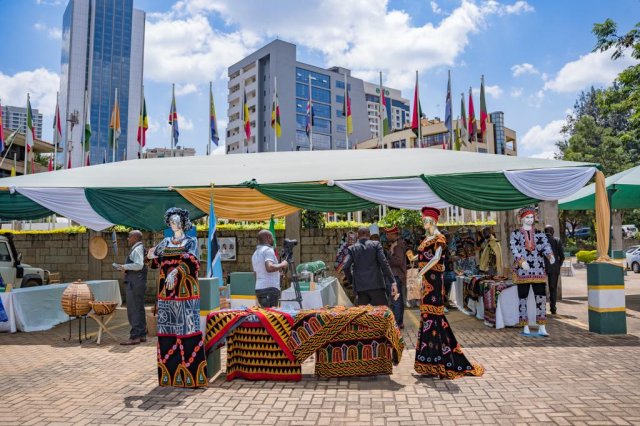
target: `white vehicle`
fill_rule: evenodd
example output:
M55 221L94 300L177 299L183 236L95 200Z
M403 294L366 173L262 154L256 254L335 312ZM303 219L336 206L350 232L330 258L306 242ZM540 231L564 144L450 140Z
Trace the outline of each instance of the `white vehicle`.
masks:
M28 265L21 262L22 256L17 250L14 244L12 234L0 235L0 273L5 284L11 283L13 288L30 287L38 286L49 283L49 271Z
M625 265L627 269L631 269L636 273L640 273L640 247L636 247L635 249L626 251L626 258Z
M622 225L623 237L623 238L628 239L633 238L638 231L638 230L636 226L631 224L629 225Z

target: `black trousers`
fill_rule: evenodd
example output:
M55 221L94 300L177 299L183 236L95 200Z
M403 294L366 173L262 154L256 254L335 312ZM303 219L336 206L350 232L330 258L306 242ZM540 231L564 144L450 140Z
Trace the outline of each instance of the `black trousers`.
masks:
M552 312L556 312L556 305L558 289L558 284L560 273L552 272L548 274L549 296L550 308Z
M256 297L260 306L263 308L267 308L278 307L279 303L281 292L280 290L274 287L270 287L265 289L256 289Z
M132 279L125 281L125 285L127 313L128 321L131 326L130 335L131 339L146 337L146 314L144 306L144 299L146 288L146 278L144 281Z
M369 304L375 306L388 306L387 294L386 289L378 289L362 291L357 291L357 305L367 305Z

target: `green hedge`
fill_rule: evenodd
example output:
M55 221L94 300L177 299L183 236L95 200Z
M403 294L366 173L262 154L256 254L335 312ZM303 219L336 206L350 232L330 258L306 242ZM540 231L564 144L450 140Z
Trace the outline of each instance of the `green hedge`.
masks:
M587 251L583 250L576 253L576 257L578 261L586 264L592 262L596 259L598 255L596 250L591 251Z

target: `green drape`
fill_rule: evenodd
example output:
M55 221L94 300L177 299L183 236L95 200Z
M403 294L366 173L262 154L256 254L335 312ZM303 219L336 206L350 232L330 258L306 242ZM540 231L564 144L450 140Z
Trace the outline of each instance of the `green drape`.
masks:
M28 198L16 192L12 194L8 191L0 191L0 219L5 220L31 220L43 218L54 214L55 213Z
M375 204L360 198L336 186L329 186L319 183L264 184L251 183L248 186L256 189L263 194L282 203L304 209L323 212L348 212L368 209L377 206Z
M539 200L528 197L517 190L507 179L502 172L490 172L486 173L455 174L447 175L421 176L430 188L442 199L453 205L476 211L495 211L510 210L537 203Z
M613 189L613 193L610 204L612 209L635 209L640 208L640 186L636 185L620 184L607 185L607 189ZM559 204L559 210L595 210L595 193L592 193L584 197L568 202Z
M191 220L202 217L206 214L191 204L178 193L169 189L153 188L86 188L85 193L87 199L95 211L100 215L111 222L142 230L159 231L168 227L164 222L164 213L171 207L179 207L189 211Z

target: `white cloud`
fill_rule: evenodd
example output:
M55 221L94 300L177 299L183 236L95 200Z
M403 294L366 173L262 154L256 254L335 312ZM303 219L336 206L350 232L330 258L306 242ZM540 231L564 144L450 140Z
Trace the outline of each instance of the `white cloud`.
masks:
M442 9L439 6L436 1L430 1L430 3L431 9L433 13L438 15L443 13Z
M56 93L59 89L60 82L59 75L44 68L39 68L32 71L25 71L19 72L13 75L6 75L0 72L0 95L3 105L26 106L26 101L27 93L30 93L31 104L33 108L37 108L39 112L45 115L53 115L56 103Z
M532 107L539 108L541 107L544 101L546 93L542 88L535 93L528 96L528 105Z
M610 85L620 72L629 66L639 62L627 55L617 60L611 60L611 52L591 52L574 61L565 64L556 75L556 76L545 83L544 89L562 93L569 93L577 91L593 85Z
M62 32L61 28L57 27L49 27L45 24L41 23L35 23L33 28L39 31L47 33L47 34L50 39L57 40L61 40L62 36Z
M179 115L179 127L180 131L192 131L194 128L194 124L192 120L187 117L183 115Z
M486 85L485 86L485 90L488 95L495 99L497 99L501 97L503 93L503 90L497 85L490 86Z
M423 71L442 66L451 67L470 42L470 36L486 28L486 20L490 15L518 14L532 10L528 3L519 1L511 5L502 5L493 0L487 0L477 3L465 0L447 16L438 22L415 26L410 15L403 11L390 9L387 0L329 0L311 3L288 0L273 3L267 8L261 8L262 2L258 0L227 2L220 0L182 0L175 5L170 13L158 17L157 21L148 23L147 30L146 66L151 78L161 81L169 81L178 75L186 82L204 82L225 71L227 67L263 43L277 37L324 54L326 65L338 64L351 69L354 75L363 76L383 71L385 84L402 89L412 88L414 70ZM219 14L227 25L237 28L236 32L225 34L214 31L205 16L211 12Z
M522 63L524 64L517 64L511 67L511 71L512 71L514 77L517 77L524 74L539 74L539 70L534 66L532 64L526 63Z
M529 129L519 142L519 151L521 151L527 156L541 158L553 158L557 150L555 144L562 139L562 128L565 124L565 120L554 120L544 126L536 125Z
M60 6L64 4L65 2L65 0L36 0L36 4L39 5L56 6Z
M175 90L175 92L176 96L181 96L196 92L198 87L194 84L187 83L189 84L177 84Z
M523 93L523 88L521 87L513 87L510 92L510 96L515 98L519 98Z

